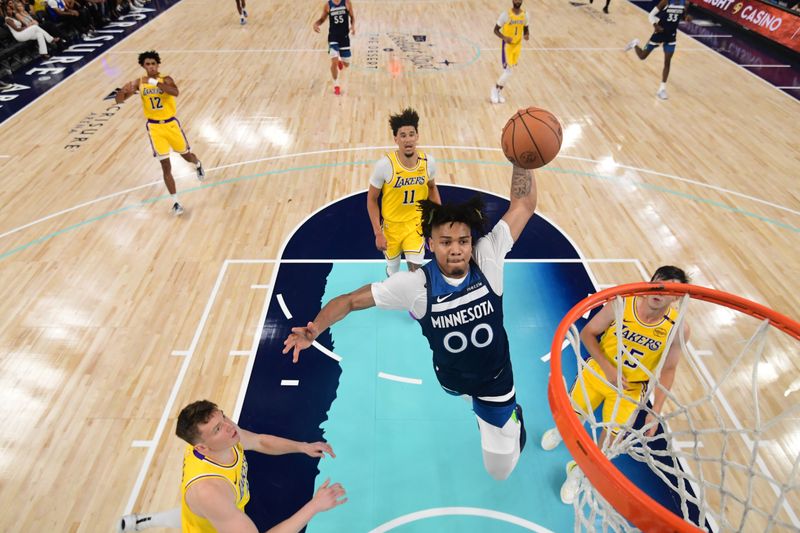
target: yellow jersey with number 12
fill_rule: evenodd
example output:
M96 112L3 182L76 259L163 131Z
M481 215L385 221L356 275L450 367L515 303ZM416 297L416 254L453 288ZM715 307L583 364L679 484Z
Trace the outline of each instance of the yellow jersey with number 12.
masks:
M625 297L624 302L622 333L622 343L631 355L623 355L623 374L628 382L645 382L650 379L647 373L642 368L646 368L651 374L655 371L663 354L667 340L675 324L677 317L677 309L671 308L655 323L646 323L638 317L636 310L636 297ZM608 360L616 367L617 363L617 335L618 325L615 320L601 337L600 342L600 348Z
M181 520L183 533L217 533L210 521L193 513L186 503L186 491L191 485L210 479L220 479L227 480L231 485L234 493L236 506L243 512L250 498L249 487L247 476L248 466L241 443L237 443L233 449L235 457L233 463L226 465L215 462L196 451L193 446L187 445L184 454L183 472L181 488Z
M386 153L392 165L392 179L382 185L382 197L381 212L383 219L392 222L407 222L420 220L420 213L418 209L417 202L428 198L429 190L429 179L427 158L424 152L419 151L417 165L411 169L404 167L398 159L396 151Z
M150 120L166 120L174 117L176 112L176 101L175 97L165 92L157 86L147 83L147 78L140 79L139 88L143 106L143 111L146 118ZM160 82L163 82L165 75L161 75L156 79Z
M508 12L508 21L502 26L501 31L502 35L512 38L511 46L519 44L523 38L524 34L524 29L527 17L525 10L520 10L519 14L514 13L513 7Z

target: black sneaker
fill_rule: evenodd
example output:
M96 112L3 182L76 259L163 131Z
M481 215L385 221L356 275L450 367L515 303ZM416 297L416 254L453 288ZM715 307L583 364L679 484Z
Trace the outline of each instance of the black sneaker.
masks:
M526 430L524 425L523 414L521 405L517 404L514 411L517 421L521 424L520 439L520 454L525 446L527 437L526 434Z
M205 178L205 173L202 164L198 162L199 163L196 167L197 179L202 182Z
M175 202L171 210L171 213L176 216L180 216L184 213L184 209L180 203L176 202Z

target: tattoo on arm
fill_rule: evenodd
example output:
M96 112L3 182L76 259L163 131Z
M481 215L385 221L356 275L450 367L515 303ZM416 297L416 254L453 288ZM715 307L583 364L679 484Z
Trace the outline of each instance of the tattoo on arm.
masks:
M531 172L520 167L514 166L512 175L511 192L512 198L523 198L529 195L531 191Z

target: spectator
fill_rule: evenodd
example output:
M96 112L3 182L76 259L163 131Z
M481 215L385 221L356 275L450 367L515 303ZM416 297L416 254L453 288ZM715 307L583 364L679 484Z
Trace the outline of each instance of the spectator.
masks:
M84 36L91 34L94 30L90 16L88 12L85 8L81 9L79 5L73 0L47 0L47 10L50 15L51 19L57 22L62 22L66 25Z
M16 8L18 15L21 16L33 24L38 24L43 30L62 41L66 38L56 24L46 20L44 13L38 14L35 10L33 5L22 0L14 0L16 3Z
M44 58L49 58L47 43L58 43L60 39L52 37L50 34L40 27L36 21L26 12L19 12L15 0L9 0L6 5L4 21L16 41L21 42L35 40L38 42L39 54Z

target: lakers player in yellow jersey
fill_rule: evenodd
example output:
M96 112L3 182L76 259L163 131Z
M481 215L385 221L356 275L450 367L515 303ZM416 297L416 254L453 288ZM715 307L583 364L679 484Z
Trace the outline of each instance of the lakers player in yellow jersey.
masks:
M256 434L240 428L232 421L211 401L201 400L188 405L179 414L175 434L188 443L184 452L180 511L175 510L149 515L127 515L121 519L119 531L137 531L157 527L180 527L184 533L257 533L256 526L243 510L250 499L245 449L271 455L281 455L291 453L304 453L312 457L336 456L326 442L304 443L264 434ZM338 483L330 485L327 480L316 492L312 499L290 517L267 531L274 533L296 533L302 530L315 515L346 502L344 488Z
M522 39L529 40L530 36L529 29L529 20L527 12L521 9L522 0L513 0L511 9L503 12L499 17L494 29L494 34L502 40L501 51L501 56L503 72L492 89L490 97L492 103L504 103L506 99L502 96L502 91L512 74L512 70L517 64L521 49Z
M602 404L602 421L605 426L627 427L634 421L640 402L646 402L647 386L650 377L655 375L664 356L658 379L660 386L655 389L652 410L646 415L645 425L651 424L645 435L652 436L657 429L654 413L659 415L667 397L666 391L671 390L681 353L680 342L672 342L668 353L664 353L669 338L678 332L673 332L679 314L673 304L679 297L662 295L628 296L623 301L622 343L625 353L620 357L617 352L617 336L620 326L616 321L616 312L613 304L607 304L581 329L580 338L591 357L571 388L571 400L579 416L592 412ZM567 464L567 479L560 490L563 503L571 504L577 491L580 471L573 460ZM653 275L651 282L689 283L688 277L682 269L672 266L661 266ZM562 440L556 427L544 432L541 443L544 450L553 450ZM689 326L683 321L684 340L688 341L690 333ZM605 429L598 444L602 447L605 437ZM618 383L618 368L621 359L622 365Z
M180 93L172 77L159 73L160 57L156 51L146 51L139 55L138 62L146 72L146 77L142 77L128 83L116 92L115 99L117 103L121 103L131 96L138 90L140 94L145 117L147 121L146 125L154 157L159 159L162 169L164 182L171 196L173 215L180 215L185 211L177 198L177 193L169 158L170 150L177 152L186 161L194 163L198 180L202 181L205 177L204 170L196 155L192 153L188 141L176 116L176 98Z
M436 166L434 158L429 154L417 150L419 117L415 110L407 108L397 115L391 115L389 121L398 149L388 153L376 163L370 182L367 197L367 208L375 239L375 245L378 250L383 251L387 261L386 273L389 277L400 269L401 255L405 256L410 271L414 271L422 265L424 258L424 239L422 235L421 217L417 202L427 199L441 205L441 199L435 183Z

